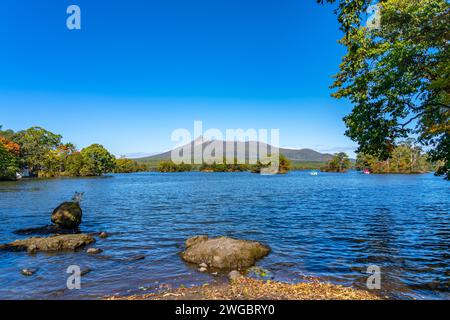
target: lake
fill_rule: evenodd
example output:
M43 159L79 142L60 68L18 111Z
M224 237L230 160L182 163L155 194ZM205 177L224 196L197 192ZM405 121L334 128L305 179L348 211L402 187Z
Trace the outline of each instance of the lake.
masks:
M61 202L71 199L75 191L84 191L82 232L106 231L111 235L106 239L100 239L95 246L104 250L100 256L87 255L84 250L75 253L39 254L31 256L23 252L0 252L0 299L47 299L98 298L105 295L142 293L164 288L225 281L225 275L215 276L199 273L196 267L188 265L181 260L178 254L184 247L184 241L191 236L202 234L213 236L222 235L260 241L270 246L274 252L257 264L271 272L276 280L297 282L311 276L335 283L364 288L368 277L367 268L371 265L380 266L382 274L382 294L394 298L408 299L413 298L450 299L450 183L431 174L417 175L366 175L355 172L345 174L323 173L313 177L306 171L298 171L280 176L263 176L247 173L144 173L111 175L95 178L33 179L16 182L0 182L0 244L26 237L13 234L16 229L42 226L50 223L51 212ZM92 269L82 279L82 290L68 290L66 268L71 265L78 265L83 269ZM19 272L24 268L38 268L37 273L29 278ZM132 259L144 254L145 260Z

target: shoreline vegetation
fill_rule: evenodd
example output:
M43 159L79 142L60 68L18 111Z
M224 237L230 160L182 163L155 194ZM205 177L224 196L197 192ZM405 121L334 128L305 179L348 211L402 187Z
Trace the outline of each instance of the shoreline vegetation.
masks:
M98 176L108 173L161 172L166 173L195 171L206 172L245 172L260 173L262 168L268 167L259 161L255 164L239 164L236 159L232 164L224 163L205 163L201 165L177 164L171 161L160 161L153 163L149 163L127 158L117 158L100 144L93 144L79 151L73 143L62 143L62 136L51 132L41 127L32 127L28 129L16 132L9 130L2 131L0 126L0 180L17 180L23 177L53 178L58 177L81 177ZM344 173L351 169L374 174L387 174L391 173L412 174L424 173L438 170L442 163L431 163L425 153L411 140L407 140L393 149L391 157L386 160L382 160L373 156L359 153L355 162L350 159L346 153L336 153L331 160L326 163L313 161L307 162L292 161L280 153L279 174L285 174L292 170L319 170L323 172L337 172Z
M197 286L189 288L183 287L148 294L125 296L108 296L103 299L107 300L381 300L382 298L367 291L357 289L329 283L314 279L310 281L292 284L268 280L262 280L245 277L240 277L227 283L210 284L206 283L202 286Z
M194 165L182 163L181 164L177 164L172 161L164 161L160 162L158 166L157 171L165 173L174 172L187 172L191 171L210 172L245 172L260 173L262 169L270 166L270 164L264 165L259 160L254 164L239 164L236 158L233 164L227 164L225 158L222 163L204 163L201 165ZM291 170L291 163L289 159L285 156L282 153L279 158L279 174L285 174Z

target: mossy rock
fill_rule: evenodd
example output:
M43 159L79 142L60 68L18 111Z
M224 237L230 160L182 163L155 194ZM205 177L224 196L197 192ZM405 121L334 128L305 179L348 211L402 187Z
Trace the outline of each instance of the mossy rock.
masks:
M94 238L88 235L84 234L75 234L71 235L61 235L46 237L33 237L21 240L17 240L11 243L3 245L0 245L0 250L13 251L28 251L29 253L46 252L73 251L75 251L87 245L91 244L95 242Z
M82 220L82 210L78 202L64 202L56 208L53 212L51 217L51 221L57 225L62 228L69 229L75 229L81 224Z

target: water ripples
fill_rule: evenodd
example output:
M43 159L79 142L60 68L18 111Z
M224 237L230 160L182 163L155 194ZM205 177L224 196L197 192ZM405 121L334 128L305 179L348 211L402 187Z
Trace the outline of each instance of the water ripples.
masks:
M156 288L162 284L175 286L198 284L214 281L223 281L224 275L217 277L198 273L195 268L184 263L179 257L185 239L196 234L223 235L261 241L271 246L274 251L258 265L273 271L276 279L286 281L301 281L304 277L315 276L337 283L364 288L367 277L367 267L374 264L382 268L382 293L397 298L425 298L449 299L450 271L450 188L448 182L431 175L402 175L322 174L313 178L306 172L293 172L288 175L269 177L245 173L194 173L113 175L109 177L78 179L28 180L15 183L0 183L0 243L17 239L13 231L22 228L41 226L49 223L50 212L60 202L70 199L75 191L84 191L85 195L82 205L84 212L83 232L107 231L110 235L109 239L99 241L96 246L105 250L103 255L92 257L82 251L71 254L39 254L31 257L24 253L0 253L0 298L94 298L116 293L137 293L140 287ZM92 270L83 279L83 290L75 292L65 289L66 269L72 263ZM39 267L37 274L31 278L20 276L20 268Z

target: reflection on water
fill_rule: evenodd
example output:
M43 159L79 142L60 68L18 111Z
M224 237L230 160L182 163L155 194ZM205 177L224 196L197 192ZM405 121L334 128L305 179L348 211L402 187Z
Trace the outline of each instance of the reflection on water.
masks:
M84 212L83 232L108 231L110 237L95 244L105 252L98 256L89 256L83 251L70 254L39 254L31 257L25 253L0 253L0 298L94 298L109 294L137 293L143 287L152 290L161 287L197 284L214 281L223 281L223 275L216 278L206 274L199 274L196 269L183 263L178 255L186 238L198 234L223 235L261 241L271 246L274 252L258 264L271 271L277 280L300 281L306 276L318 276L335 283L364 287L367 280L366 270L369 265L379 265L382 270L382 293L397 298L432 298L449 299L450 273L450 183L431 175L365 175L356 173L342 174L329 173L311 177L308 172L292 172L285 176L263 176L246 173L177 173L171 174L145 173L92 178L40 180L26 180L16 183L0 182L0 243L12 241L19 237L12 232L21 228L42 226L50 222L50 213L60 202L71 199L75 191L85 192L82 204ZM82 291L68 291L65 287L67 277L66 268L73 263L90 272L82 278ZM31 278L20 275L21 268L38 268L38 272Z

